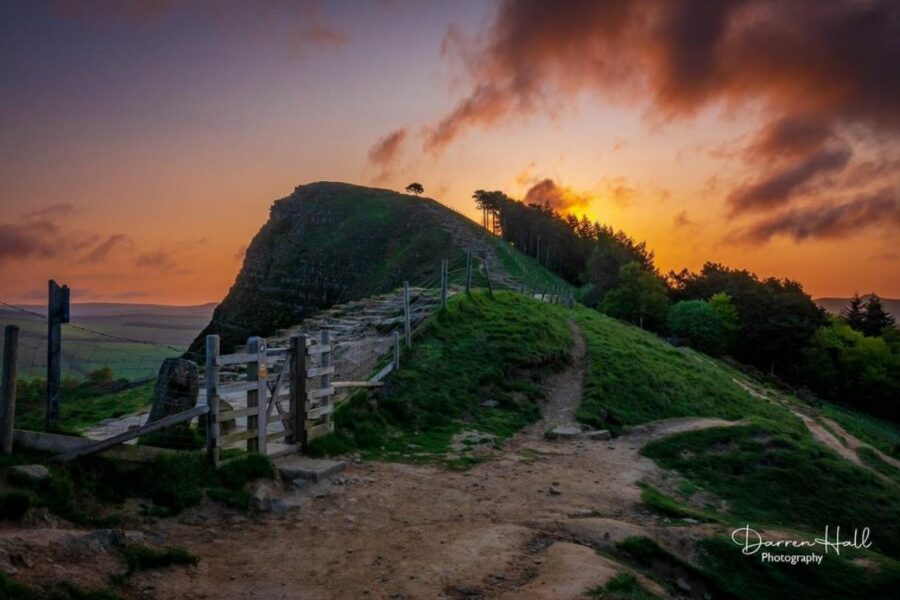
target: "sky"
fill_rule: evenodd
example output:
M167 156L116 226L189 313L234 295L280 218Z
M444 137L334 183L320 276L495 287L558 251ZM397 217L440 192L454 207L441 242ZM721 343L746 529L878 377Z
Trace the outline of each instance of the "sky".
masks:
M398 189L418 180L427 194L474 217L473 189L496 189L607 223L652 247L661 271L699 268L706 260L800 281L813 297L870 293L900 298L900 7L888 0L793 0L663 1L404 1L286 2L93 0L9 1L0 4L0 300L11 303L41 303L49 277L71 286L74 301L194 304L221 300L238 273L246 246L267 218L270 205L300 184L327 180Z

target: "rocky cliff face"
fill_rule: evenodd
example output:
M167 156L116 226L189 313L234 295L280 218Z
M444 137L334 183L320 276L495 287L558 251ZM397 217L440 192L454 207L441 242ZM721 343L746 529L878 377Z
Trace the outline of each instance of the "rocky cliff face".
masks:
M432 200L384 190L339 183L320 182L297 187L292 195L273 203L268 221L256 235L247 250L242 268L228 294L214 312L211 322L191 345L190 354L196 359L202 356L206 334L217 333L222 337L222 352L230 351L252 335L268 336L330 306L394 289L406 280L415 285L440 274L440 259L458 260L472 240L480 241L479 247L489 247L487 234L475 225Z

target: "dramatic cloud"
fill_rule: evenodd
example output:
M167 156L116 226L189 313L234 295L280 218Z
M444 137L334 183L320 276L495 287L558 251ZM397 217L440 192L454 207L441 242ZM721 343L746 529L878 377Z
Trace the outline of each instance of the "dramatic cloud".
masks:
M118 249L129 250L133 248L133 241L127 234L113 234L99 244L89 253L85 257L83 262L92 263L97 263L105 260Z
M568 187L559 185L550 178L539 181L527 191L523 200L527 204L548 205L552 208L563 213L583 213L589 208L592 198L588 195L577 192Z
M848 202L809 206L801 208L788 210L755 223L752 227L738 236L739 241L754 243L766 241L777 235L786 235L798 241L810 238L826 238L843 237L867 228L880 225L896 227L900 226L900 199L891 190L885 190L879 193L867 196L862 196Z
M0 223L0 261L34 259L52 259L69 255L91 246L96 242L97 236L64 230L56 221L54 217L68 214L71 208L66 205L55 205L28 213L20 223Z
M407 136L407 130L402 128L387 134L370 147L368 154L369 162L380 167L385 168L391 165L398 157Z
M897 137L900 127L900 5L889 0L791 0L723 0L715 3L702 0L573 0L551 3L540 0L504 0L490 28L467 37L456 30L448 31L443 50L465 67L469 90L453 109L426 130L425 149L436 154L472 127L488 127L507 119L558 111L588 93L609 101L641 106L651 122L688 118L710 108L751 109L767 119L746 148L732 154L744 158L752 182L729 194L730 206L737 212L786 207L802 194L839 178L854 157L866 155L859 148ZM890 160L895 147L875 160ZM859 193L846 186L844 194ZM869 188L887 182L868 182Z
M764 176L760 181L740 187L732 192L728 197L733 213L773 208L783 205L788 202L794 192L818 176L842 170L847 164L851 156L847 149L840 150L822 150L803 160L784 169Z

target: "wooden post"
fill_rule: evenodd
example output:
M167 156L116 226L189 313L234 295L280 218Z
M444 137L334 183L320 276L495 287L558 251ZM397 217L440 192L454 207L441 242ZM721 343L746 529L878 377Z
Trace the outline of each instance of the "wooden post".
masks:
M307 402L307 362L306 357L307 339L305 335L291 337L291 357L292 363L291 370L290 399L293 428L293 442L305 449L308 444L305 427L307 418L306 406Z
M2 417L0 421L0 444L3 454L12 454L14 436L17 377L17 362L19 327L15 325L6 325L4 333L4 350L2 372L2 386L0 394Z
M399 332L394 331L392 336L393 338L393 366L394 370L399 370L400 366L400 349Z
M466 271L465 286L465 290L467 294L470 292L471 282L472 256L471 246L467 251L466 264Z
M490 295L493 296L493 288L489 273L487 262L483 262L482 265L483 266L489 290Z
M50 280L48 284L49 291L48 298L48 335L47 358L47 405L45 419L45 429L50 432L58 427L59 409L61 398L61 324L69 322L69 286L59 286L54 280Z
M545 293L546 295L546 289L542 289L540 297L541 302L542 301L544 301Z
M447 304L448 284L448 259L443 259L441 263L441 269L442 267L441 276L441 306L442 310L446 308Z
M411 344L411 326L410 303L409 285L407 280L404 283L403 297L404 309L404 323L405 343L408 348Z
M526 290L526 280L523 278L521 285L520 292L521 295L524 295Z
M265 380L260 384L259 379L260 366L258 361L260 345L260 337L253 336L248 339L247 346L247 353L255 355L257 360L246 363L247 377L247 382L255 382L259 385L265 385ZM250 431L256 430L257 435L246 440L246 452L260 452L259 439L260 422L259 415L259 410L255 413L248 414L247 419L247 430ZM259 408L259 389L255 389L246 391L247 397L247 408Z
M324 368L331 366L331 351L321 353L321 356L320 366ZM320 389L326 389L331 387L331 375L326 373L320 377ZM320 343L324 346L330 345L330 331L326 329L320 332ZM332 401L332 398L328 397L323 397L321 401L322 406ZM332 419L330 414L325 418L329 421Z
M207 456L213 467L218 467L220 452L219 446L220 426L218 419L219 411L219 398L217 394L218 374L218 366L217 362L220 348L220 339L218 335L207 335L206 340L206 396L208 408L206 433L207 437Z

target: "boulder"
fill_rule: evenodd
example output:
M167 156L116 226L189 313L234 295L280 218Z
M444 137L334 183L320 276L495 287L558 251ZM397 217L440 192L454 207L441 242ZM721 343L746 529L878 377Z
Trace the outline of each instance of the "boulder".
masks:
M580 436L581 430L578 426L570 425L558 425L551 430L545 437L549 439L574 439Z
M597 441L607 441L611 439L611 433L607 430L600 430L598 431L592 431L587 434L589 439Z
M42 481L46 480L51 476L48 470L45 466L37 464L33 464L29 465L19 465L10 468L10 473L23 478L34 481Z
M199 389L199 372L197 364L192 361L178 358L167 358L163 362L158 373L151 410L147 422L151 423L166 417L186 411L196 406ZM189 439L189 423L181 423L169 428L162 432L170 439Z

